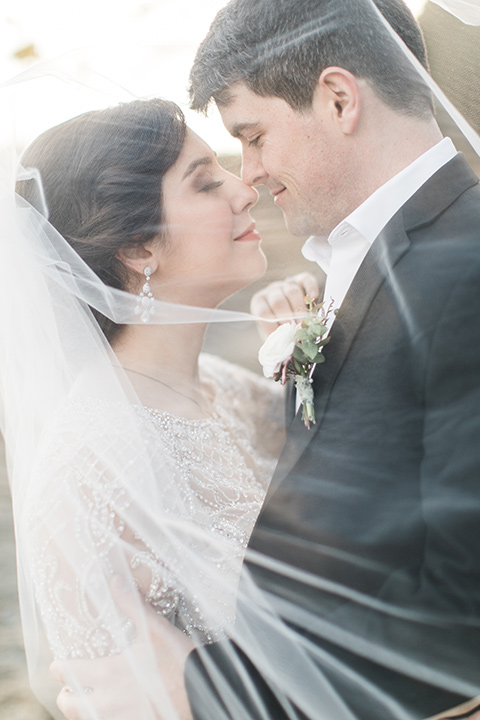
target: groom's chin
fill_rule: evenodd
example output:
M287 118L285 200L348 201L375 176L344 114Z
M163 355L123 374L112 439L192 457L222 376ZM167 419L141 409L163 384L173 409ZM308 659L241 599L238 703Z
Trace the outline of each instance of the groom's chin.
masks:
M316 225L311 219L297 212L288 211L282 208L281 207L285 225L290 234L296 237L302 237L304 238L313 235L320 234Z

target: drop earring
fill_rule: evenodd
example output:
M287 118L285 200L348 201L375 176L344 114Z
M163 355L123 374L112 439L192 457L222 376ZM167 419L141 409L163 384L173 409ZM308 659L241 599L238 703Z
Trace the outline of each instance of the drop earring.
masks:
M144 268L145 282L138 297L138 303L135 309L136 314L141 314L141 320L144 324L149 323L151 316L154 312L154 309L153 305L154 301L153 293L151 291L150 282L152 271L152 267L148 266Z

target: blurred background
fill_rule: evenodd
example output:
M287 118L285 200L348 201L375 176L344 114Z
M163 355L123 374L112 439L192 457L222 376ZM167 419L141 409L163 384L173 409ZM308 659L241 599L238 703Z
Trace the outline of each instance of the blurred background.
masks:
M3 0L0 15L0 84L7 85L7 106L0 113L0 131L12 132L7 123L12 109L17 119L14 130L18 146L22 147L46 128L86 110L104 106L106 97L112 97L111 104L123 99L158 96L175 100L186 112L188 124L216 150L226 168L239 174L240 168L239 147L224 129L215 111L206 119L187 110L188 73L197 47L224 0L85 0L81 3L67 0ZM0 720L48 720L48 716L36 701L29 688L24 656L17 597L13 532L8 484L4 466L3 451L0 447ZM480 28L464 25L432 2L410 0L409 4L417 16L425 34L433 78L438 78L448 96L478 132L480 128L480 117L477 110L480 93ZM285 229L281 213L273 204L269 195L261 190L259 201L253 212L260 230L269 264L267 282L308 268L299 251L305 239L292 237ZM233 327L215 326L208 335L205 348L257 370L256 351L260 343L252 323L243 323ZM480 174L480 162L443 111L439 110L439 120L443 130L467 156L476 172ZM76 77L76 87L58 80L58 92L34 77L50 70ZM249 297L264 281L230 299L226 306L248 311ZM452 71L453 63L458 61L459 47L469 60L470 71L464 73L461 83Z

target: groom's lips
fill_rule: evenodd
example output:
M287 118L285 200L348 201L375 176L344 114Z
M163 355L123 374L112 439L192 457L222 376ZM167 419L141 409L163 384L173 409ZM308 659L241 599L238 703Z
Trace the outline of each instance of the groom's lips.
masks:
M260 234L255 229L255 223L252 223L243 233L235 238L234 239L235 242L242 241L249 241L260 240Z

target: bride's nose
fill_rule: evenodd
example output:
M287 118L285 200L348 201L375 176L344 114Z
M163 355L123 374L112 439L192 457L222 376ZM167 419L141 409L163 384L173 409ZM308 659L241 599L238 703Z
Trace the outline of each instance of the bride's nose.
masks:
M247 184L238 178L235 178L235 186L232 193L232 207L235 214L239 214L248 210L255 205L258 200L259 195L256 189Z

